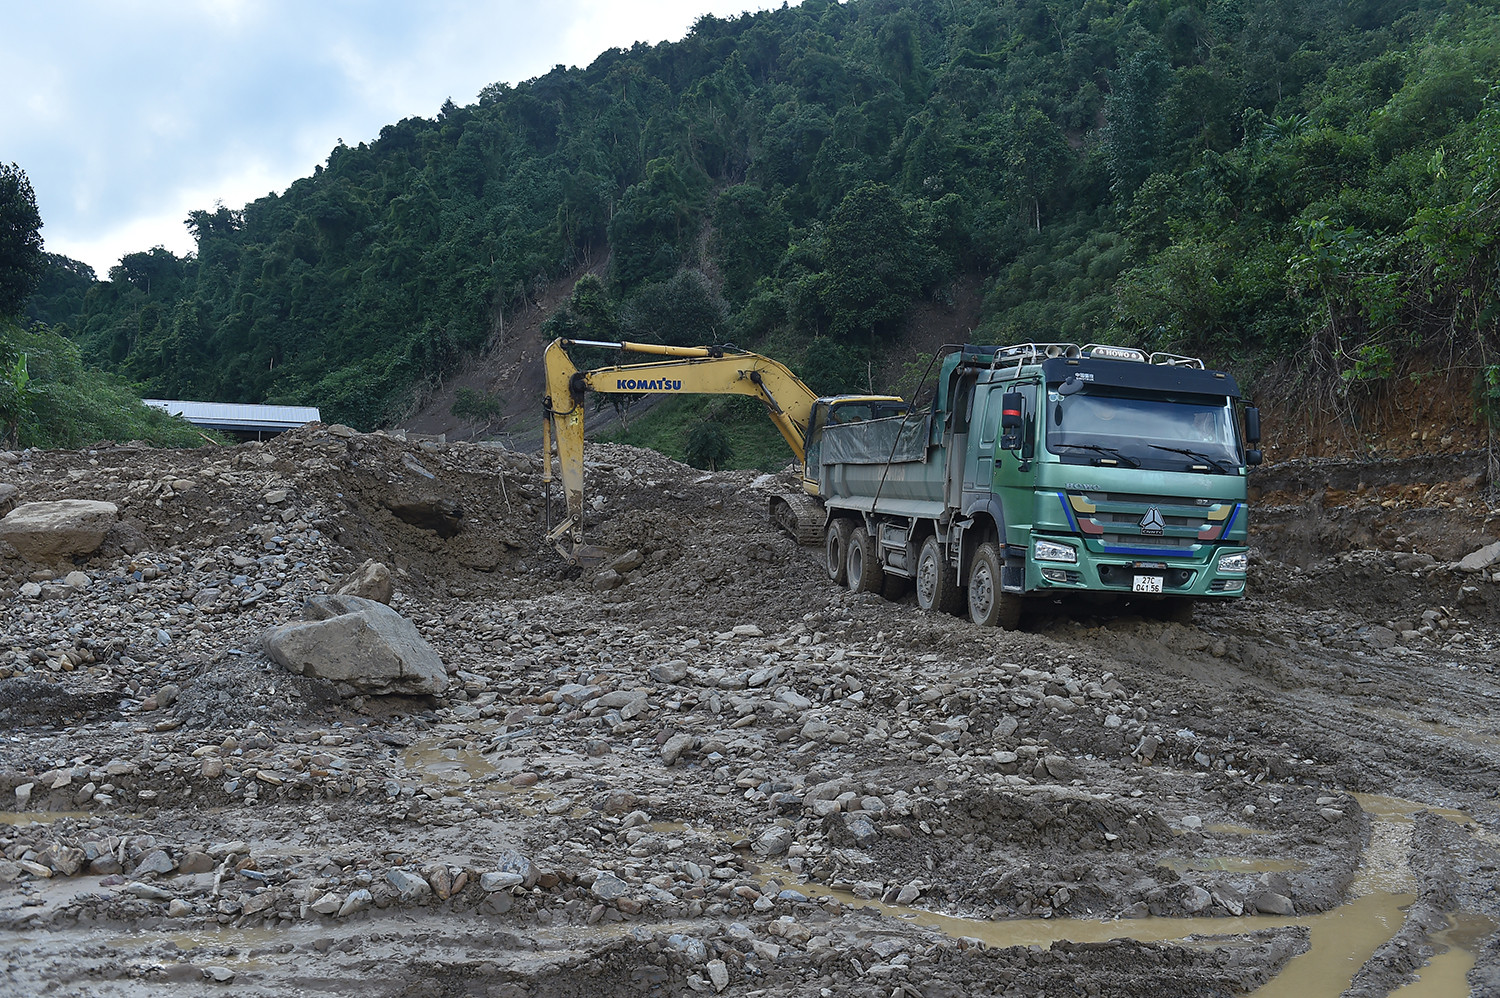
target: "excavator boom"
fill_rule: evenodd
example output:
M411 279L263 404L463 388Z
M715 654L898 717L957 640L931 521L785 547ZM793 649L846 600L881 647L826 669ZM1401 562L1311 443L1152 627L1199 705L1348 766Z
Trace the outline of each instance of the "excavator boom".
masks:
M566 509L565 521L549 530L548 539L572 561L588 561L592 552L582 547L583 487L584 395L588 390L611 394L738 394L758 398L799 462L804 461L808 423L818 396L781 363L763 356L726 347L688 347L626 342L608 342L556 339L544 352L547 396L544 403L544 440L555 439ZM566 351L572 346L606 348L659 357L663 359L579 371ZM551 467L550 454L543 470L550 494ZM563 545L571 541L572 551Z

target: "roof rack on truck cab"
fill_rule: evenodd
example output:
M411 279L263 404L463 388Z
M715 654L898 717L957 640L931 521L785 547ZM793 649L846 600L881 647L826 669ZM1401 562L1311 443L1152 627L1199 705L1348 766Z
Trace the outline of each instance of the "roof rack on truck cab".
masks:
M994 368L1011 364L1019 366L1060 358L1086 358L1127 361L1160 365L1204 369L1202 359L1164 352L1147 353L1140 349L1093 343L1082 346L1066 342L1027 342L999 348L964 346L962 363L966 366L978 366Z

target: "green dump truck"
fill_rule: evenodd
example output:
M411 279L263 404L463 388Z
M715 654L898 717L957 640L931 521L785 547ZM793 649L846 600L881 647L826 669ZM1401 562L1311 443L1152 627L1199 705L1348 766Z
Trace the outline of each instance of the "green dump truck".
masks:
M1097 344L1028 343L1005 347L963 346L943 358L932 407L902 416L824 427L805 464L826 510L825 538L829 576L855 591L880 592L909 579L922 609L967 613L978 624L1013 627L1040 601L1120 597L1171 619L1188 619L1195 602L1244 596L1248 565L1246 523L1247 469L1260 462L1258 410L1244 404L1234 377L1192 358Z

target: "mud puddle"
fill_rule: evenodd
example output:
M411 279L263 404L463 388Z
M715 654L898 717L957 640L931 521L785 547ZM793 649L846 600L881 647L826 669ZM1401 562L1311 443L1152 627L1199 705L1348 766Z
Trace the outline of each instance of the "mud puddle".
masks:
M1430 805L1397 797L1357 792L1349 793L1374 820L1404 823L1410 822L1415 814L1425 811L1471 830L1477 827L1472 816L1466 812L1458 809Z
M90 812L78 811L58 811L14 812L0 811L0 825L21 826L32 824L50 824L66 818L81 819L86 819L90 817Z
M137 952L146 947L170 947L187 954L208 951L216 961L244 965L256 960L257 950L285 947L291 934L285 930L268 927L237 927L223 926L186 930L135 933L114 936L103 941L105 946Z
M1450 927L1431 934L1430 939L1439 950L1424 967L1418 968L1416 981L1393 990L1390 994L1404 998L1446 998L1470 993L1467 976L1474 967L1481 945L1496 930L1496 923L1483 916L1461 912L1450 916Z
M1206 917L1115 919L1021 919L997 921L966 918L860 897L847 890L802 881L790 870L761 862L760 882L769 890L792 890L811 899L835 900L846 907L876 911L885 916L941 931L951 937L977 940L992 948L1027 946L1051 947L1055 943L1103 943L1122 939L1143 942L1173 942L1188 945L1265 930L1305 926L1309 931L1309 948L1253 994L1253 998L1302 998L1343 993L1375 952L1404 926L1407 908L1416 900L1417 884L1408 861L1413 815L1424 810L1466 827L1475 827L1470 814L1385 795L1355 794L1372 819L1371 836L1347 902L1325 913L1302 916L1248 915L1236 918ZM1465 978L1482 943L1496 928L1489 919L1465 911L1450 916L1450 927L1431 936L1440 951L1418 971L1419 980L1400 991L1405 996L1448 996L1468 993ZM1221 856L1162 860L1163 864L1179 870L1227 870L1237 872L1285 872L1304 868L1300 862L1270 858Z
M462 749L415 745L402 752L402 764L408 773L419 774L448 783L488 782L501 779L507 775L514 775L514 770L505 770L492 759L476 749Z

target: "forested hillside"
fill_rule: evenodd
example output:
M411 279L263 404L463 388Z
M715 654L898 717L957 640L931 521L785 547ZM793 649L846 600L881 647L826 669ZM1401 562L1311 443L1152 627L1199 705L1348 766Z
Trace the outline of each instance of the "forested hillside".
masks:
M704 17L683 42L605 52L592 65L484 90L476 103L389 125L374 142L337 146L314 175L241 209L220 206L191 214L197 253L182 259L160 248L126 256L104 281L56 256L29 314L65 329L88 359L168 397L320 404L326 416L366 428L397 418L420 386L506 334L506 320L560 276L607 259L608 281L586 280L550 323L555 332L771 344L826 390L843 387L865 353L896 334L913 303L943 295L958 274L979 275L987 292L978 341L1018 337L1116 341L1206 352L1251 374L1280 357L1297 373L1333 385L1384 378L1418 346L1442 341L1496 384L1496 236L1500 221L1500 17L1496 3L1430 0L1086 0L1069 4L1023 0L807 0L799 6L726 20Z

